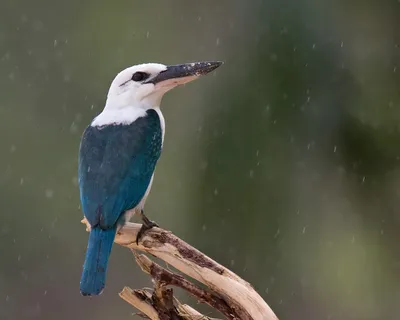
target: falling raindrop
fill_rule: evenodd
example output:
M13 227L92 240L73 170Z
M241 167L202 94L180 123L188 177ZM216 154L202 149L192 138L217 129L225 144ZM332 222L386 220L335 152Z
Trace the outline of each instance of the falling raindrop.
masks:
M249 177L252 178L254 177L254 170L250 170L249 173Z
M46 198L53 198L54 194L54 190L50 189L47 189L46 188L45 193Z

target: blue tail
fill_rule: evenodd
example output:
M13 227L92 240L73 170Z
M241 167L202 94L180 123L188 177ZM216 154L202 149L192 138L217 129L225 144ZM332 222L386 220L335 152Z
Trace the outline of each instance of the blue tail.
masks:
M104 290L108 261L110 255L116 232L114 228L104 230L98 227L91 229L90 233L83 271L80 283L80 288L81 294L85 296L92 295L99 295Z

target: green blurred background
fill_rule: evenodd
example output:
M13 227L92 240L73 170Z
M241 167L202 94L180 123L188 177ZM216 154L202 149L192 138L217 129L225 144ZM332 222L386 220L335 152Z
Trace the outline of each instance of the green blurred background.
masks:
M166 140L146 209L148 216L225 265L253 284L281 319L400 319L400 252L399 248L400 162L400 47L400 1L235 0L213 1L102 1L0 0L0 202L0 319L18 320L33 319L136 319L135 311L116 295L126 285L136 288L152 285L149 278L140 271L128 250L115 246L111 257L107 288L101 297L87 300L79 295L79 282L88 236L82 225L77 184L77 154L81 134L92 118L102 110L110 82L121 69L141 62L159 62L167 64L216 59L226 61L215 73L170 93L164 98L162 107L166 121ZM211 315L210 309L195 306Z

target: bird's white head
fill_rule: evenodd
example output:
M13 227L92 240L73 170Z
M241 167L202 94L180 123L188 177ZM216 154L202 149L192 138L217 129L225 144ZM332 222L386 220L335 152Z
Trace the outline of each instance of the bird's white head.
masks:
M162 98L165 93L175 87L184 84L212 71L222 64L219 62L197 62L178 65L167 66L162 64L151 63L136 65L128 68L122 71L116 76L111 85L108 93L106 105L110 107L122 108L135 105L146 109L159 106Z
M129 123L139 116L143 116L146 110L152 108L158 108L165 93L179 85L187 83L196 79L200 76L208 73L220 66L222 62L211 62L198 62L167 66L162 64L154 63L141 64L126 68L117 75L112 82L107 97L106 105L103 112L92 122L92 125L99 126L114 123Z

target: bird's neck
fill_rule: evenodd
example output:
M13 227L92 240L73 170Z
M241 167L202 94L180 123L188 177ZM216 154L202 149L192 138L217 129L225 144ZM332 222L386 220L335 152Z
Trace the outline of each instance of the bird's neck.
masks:
M93 121L91 125L93 126L116 125L120 124L127 125L133 123L137 119L145 116L148 109L159 109L159 107L155 107L144 105L127 105L123 106L107 104L103 110Z

